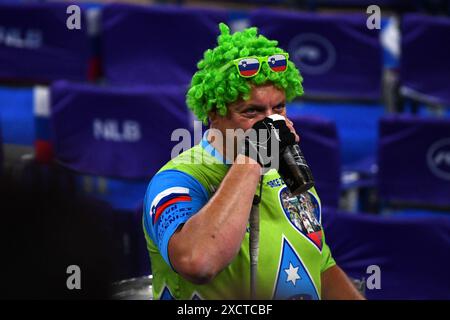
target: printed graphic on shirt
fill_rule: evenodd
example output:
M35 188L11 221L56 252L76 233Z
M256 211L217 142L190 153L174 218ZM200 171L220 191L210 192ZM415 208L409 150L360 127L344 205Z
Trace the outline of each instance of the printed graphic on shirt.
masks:
M275 286L273 298L279 300L283 299L290 300L318 300L319 298L318 292L306 267L299 256L293 248L287 239L283 235L282 252L278 270L278 274Z
M287 218L293 227L309 240L321 251L322 247L322 228L320 224L320 205L314 194L308 191L297 196L291 194L287 187L280 189L280 202Z
M151 204L150 211L150 215L152 219L153 225L157 221L163 211L168 207L179 202L184 201L190 201L192 200L189 194L189 189L182 187L172 187L161 192L155 197Z
M175 300L173 296L170 292L168 288L165 286L162 293L160 297L160 300Z
M191 300L203 300L197 292L194 292L191 298Z

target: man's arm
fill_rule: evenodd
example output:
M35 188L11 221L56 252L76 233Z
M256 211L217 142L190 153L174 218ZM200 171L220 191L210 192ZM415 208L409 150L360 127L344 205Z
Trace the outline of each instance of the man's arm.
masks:
M321 274L322 290L322 299L327 300L366 300L358 291L343 271L339 266L335 265L336 266L331 267L325 271Z
M239 250L245 234L253 199L260 176L260 165L252 159L245 157L245 164L233 164L215 194L202 209L193 216L169 238L168 253L170 261L175 270L186 279L198 284L206 283L210 281L233 260ZM243 155L238 155L235 162L243 163Z

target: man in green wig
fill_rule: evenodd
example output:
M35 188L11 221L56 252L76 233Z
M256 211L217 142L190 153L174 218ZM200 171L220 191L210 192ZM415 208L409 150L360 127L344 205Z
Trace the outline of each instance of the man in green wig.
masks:
M257 135L255 143L247 142L239 144L236 132L265 127L268 123L278 123L278 141L281 146L288 146L300 141L291 123L286 117L286 103L303 94L302 78L286 52L277 47L277 42L258 35L255 27L231 34L226 24L221 24L217 47L206 51L193 78L187 94L187 104L197 117L211 127L200 143L167 163L151 180L145 196L143 217L145 234L153 270L153 295L157 299L363 299L333 259L321 226L321 202L314 187L298 196L292 194L276 170L263 170L265 164L260 155L263 143ZM256 249L249 250L250 237L249 219L255 207L258 213L257 230L251 230L257 234ZM250 265L256 258L258 263L252 269ZM251 152L251 145L257 153Z

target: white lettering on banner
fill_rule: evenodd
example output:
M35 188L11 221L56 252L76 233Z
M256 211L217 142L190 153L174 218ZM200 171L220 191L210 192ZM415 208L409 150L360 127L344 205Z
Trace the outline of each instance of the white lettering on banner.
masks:
M141 140L141 131L139 123L135 121L130 120L126 120L121 123L117 120L108 119L106 120L94 119L93 124L93 130L94 138L98 140L103 140L115 142L135 142Z
M448 152L441 151L436 154L436 156L434 160L436 165L439 165L444 164L448 166L450 166L450 154L449 150Z
M128 120L123 122L123 136L125 141L129 141L132 142L140 140L141 138L140 126L139 125L136 121L132 121Z
M0 45L2 44L8 47L22 48L33 49L41 47L43 38L41 30L31 29L22 30L19 28L8 28L0 25Z
M446 180L450 180L450 138L446 138L436 142L429 147L427 154L427 163L429 168L434 175L442 179Z

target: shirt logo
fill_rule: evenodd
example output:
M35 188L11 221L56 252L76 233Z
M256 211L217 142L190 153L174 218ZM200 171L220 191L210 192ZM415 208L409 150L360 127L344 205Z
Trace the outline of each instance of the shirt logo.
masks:
M274 289L273 299L302 300L319 300L319 295L308 270L295 250L286 238L283 236L281 252L281 256L278 269L278 274Z
M321 211L319 203L314 194L308 191L298 196L295 196L290 193L287 187L283 187L280 192L280 202L286 216L286 217L293 227L310 241L320 250L322 249L322 228L320 224L320 213Z
M154 225L164 210L170 206L176 203L186 201L191 201L192 199L189 193L189 189L182 187L173 187L165 190L159 193L154 199L151 204L150 209L150 216Z

